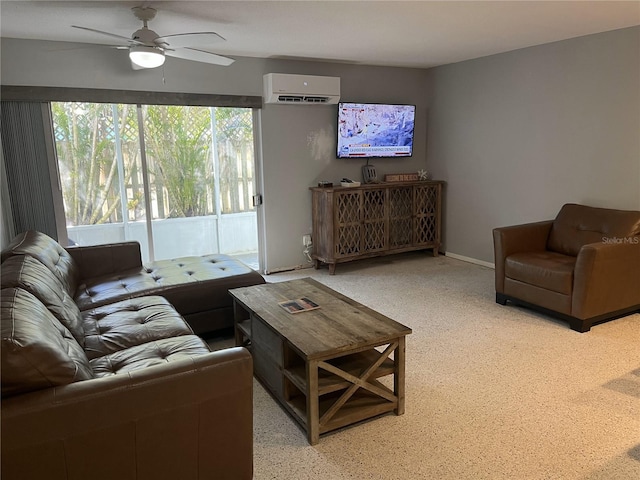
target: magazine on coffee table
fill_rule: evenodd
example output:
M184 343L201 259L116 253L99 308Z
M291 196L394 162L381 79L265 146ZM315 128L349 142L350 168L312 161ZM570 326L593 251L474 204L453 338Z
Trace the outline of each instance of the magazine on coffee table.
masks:
M317 309L321 307L307 297L304 297L293 300L288 300L283 302L279 302L279 305L285 309L288 312L293 314Z

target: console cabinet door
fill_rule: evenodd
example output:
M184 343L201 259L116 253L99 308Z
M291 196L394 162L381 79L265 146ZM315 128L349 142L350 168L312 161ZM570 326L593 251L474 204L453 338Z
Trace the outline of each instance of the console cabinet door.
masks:
M389 236L388 231L388 202L387 195L388 189L384 188L363 190L362 225L362 253L381 252L388 249L388 240Z
M363 196L363 190L348 190L335 193L334 218L335 225L334 227L335 235L334 254L335 258L341 258L361 255L362 248Z
M399 249L413 246L414 241L413 236L414 221L413 188L409 186L407 187L395 187L389 188L389 245L390 249Z
M414 241L414 246L431 246L435 245L439 246L440 232L440 184L431 184L433 185L414 186L414 204L415 208Z

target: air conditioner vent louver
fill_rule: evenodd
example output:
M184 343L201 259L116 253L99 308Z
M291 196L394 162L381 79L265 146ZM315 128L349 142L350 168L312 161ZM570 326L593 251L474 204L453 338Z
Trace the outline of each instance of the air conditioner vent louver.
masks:
M278 95L278 102L307 103L329 103L329 97L309 96L304 96L282 95Z
M305 96L305 101L309 102L318 103L327 103L329 99L327 97L311 96L307 96L306 98Z
M264 103L294 104L334 104L338 103L340 96L340 77L331 77L285 74L266 74L264 77Z
M295 96L279 95L278 98L278 102L301 102L303 101L303 97L299 96Z

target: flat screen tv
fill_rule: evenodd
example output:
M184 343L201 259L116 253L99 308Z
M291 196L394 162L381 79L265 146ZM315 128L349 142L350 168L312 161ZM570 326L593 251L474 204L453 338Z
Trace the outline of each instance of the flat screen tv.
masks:
M374 104L370 103L338 103L338 123L337 158L407 157L412 155L414 135L415 105Z

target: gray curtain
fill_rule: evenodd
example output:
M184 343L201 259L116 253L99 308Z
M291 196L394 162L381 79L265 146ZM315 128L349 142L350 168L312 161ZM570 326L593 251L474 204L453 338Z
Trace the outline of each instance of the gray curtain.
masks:
M26 230L38 230L57 240L57 233L53 197L47 155L45 128L51 128L43 122L42 106L41 102L15 102L1 101L0 106L0 129L6 176L6 184L13 227L13 232L17 234Z

